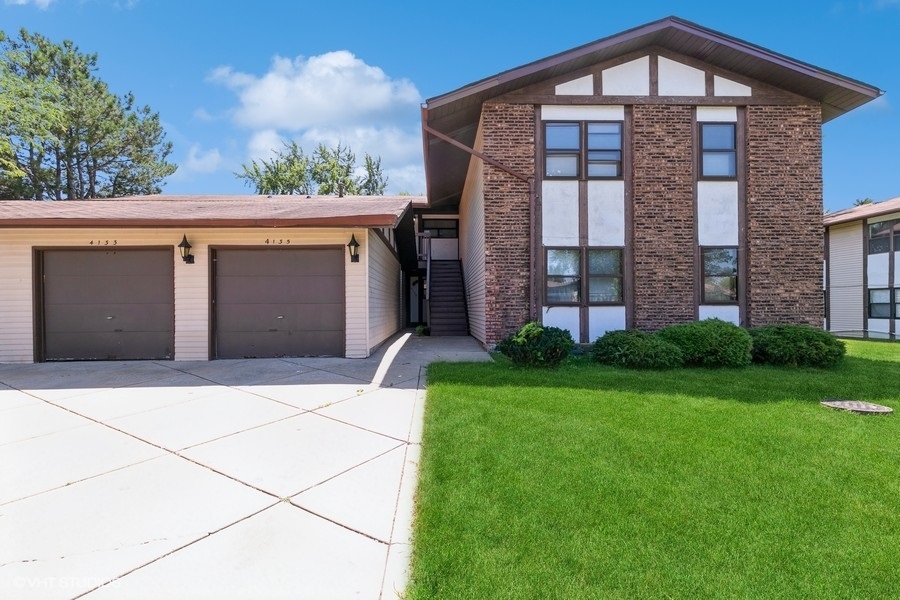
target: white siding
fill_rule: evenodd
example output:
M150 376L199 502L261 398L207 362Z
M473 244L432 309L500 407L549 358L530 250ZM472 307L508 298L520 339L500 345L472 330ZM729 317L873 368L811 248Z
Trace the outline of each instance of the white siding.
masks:
M697 213L698 241L701 246L737 246L739 242L738 224L739 220L738 201L738 183L731 181L697 181Z
M400 264L397 258L378 236L369 231L368 238L368 262L367 266L369 274L368 288L369 302L369 351L398 331L402 327L400 310L401 302L400 290L401 282Z
M624 181L595 181L588 181L588 243L592 246L625 246L625 204Z
M624 306L593 306L589 308L589 341L592 342L607 332L617 330L622 330L626 328L626 310Z
M750 87L746 85L715 75L713 83L715 96L735 96L748 97L752 95L752 91Z
M863 228L861 222L855 222L847 225L834 226L829 229L828 270L829 281L828 300L830 317L828 327L830 331L858 332L864 330L865 293L863 286L863 269L864 261Z
M19 228L0 230L0 325L0 362L32 362L34 353L33 340L33 314L32 248L73 247L91 248L90 241L105 243L119 247L144 246L176 246L184 233L192 245L196 263L190 265L184 264L175 248L175 360L205 360L209 358L209 246L257 246L264 247L291 246L345 246L353 232L362 245L360 253L364 262L368 253L366 230L335 229L270 229L264 228L212 229L30 229ZM350 263L348 253L344 251L346 279L346 356L355 358L368 356L368 317L365 263Z
M483 161L475 157L471 157L465 185L461 198L459 210L460 215L459 234L460 257L463 269L470 334L484 344L486 337L485 276L485 225L483 179ZM483 147L480 127L476 139L475 148L479 150Z
M623 96L648 96L650 92L649 57L646 56L602 71L602 95Z
M590 105L586 106L572 105L542 105L541 110L541 120L545 121L552 120L598 120L619 121L624 120L624 105Z
M593 86L593 75L588 75L583 77L561 84L555 86L555 91L556 95L593 95L594 91Z
M732 106L702 107L697 107L697 122L737 122L737 117L736 108Z
M867 282L869 288L882 287L889 287L889 253L885 252L883 253L868 255L867 260Z
M543 181L542 186L542 245L547 246L579 246L579 198L577 181Z
M705 72L690 66L659 56L658 61L658 95L663 96L706 96L706 79Z
M580 307L558 306L548 307L544 306L542 310L543 317L541 321L544 326L549 326L561 328L569 331L577 344L580 338Z

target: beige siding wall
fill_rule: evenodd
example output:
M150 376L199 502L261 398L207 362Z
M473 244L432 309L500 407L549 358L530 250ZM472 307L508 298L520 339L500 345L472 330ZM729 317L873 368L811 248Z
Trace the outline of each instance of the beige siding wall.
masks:
M829 231L828 267L829 284L828 297L830 318L828 324L828 329L835 332L848 331L860 331L864 329L863 319L865 307L863 283L863 274L865 254L863 244L863 229L860 221L844 225L831 227Z
M472 156L460 204L460 257L464 275L470 334L484 344L486 338L485 313L485 257L483 165L480 159ZM475 146L477 150L482 150L482 136L479 128Z
M246 228L236 229L0 229L0 362L32 362L34 353L33 338L34 327L33 314L32 248L92 248L91 241L116 247L143 246L176 246L184 233L192 245L196 263L189 265L183 263L175 247L175 360L205 360L209 358L209 247L238 246L283 247L312 246L345 246L353 232L362 245L360 252L364 256L368 255L366 230L344 229L284 229ZM345 251L346 291L346 357L357 358L368 357L368 321L365 268L349 262L349 256Z
M367 270L368 268L369 337L368 346L370 351L395 333L402 327L400 306L401 306L400 290L401 282L400 264L393 252L385 245L381 238L369 231L368 237Z

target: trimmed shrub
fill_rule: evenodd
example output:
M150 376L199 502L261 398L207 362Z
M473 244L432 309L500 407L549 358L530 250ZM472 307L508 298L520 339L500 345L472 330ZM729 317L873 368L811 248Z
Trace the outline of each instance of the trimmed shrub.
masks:
M752 356L755 363L785 366L801 366L825 368L833 367L842 362L845 354L845 344L828 332L806 325L770 325L749 329L752 340Z
M690 366L717 367L744 367L750 364L752 359L751 354L752 341L747 331L731 323L718 319L708 319L700 321L673 325L664 328L657 333L661 338L677 346L682 352L685 364Z
M516 366L525 367L536 367L555 368L569 356L574 346L574 341L570 333L566 330L551 326L545 327L536 322L530 322L497 344L496 349L509 358Z
M678 347L656 336L636 330L618 330L608 332L594 342L592 350L592 357L594 361L604 364L636 369L671 369L683 366L682 352Z

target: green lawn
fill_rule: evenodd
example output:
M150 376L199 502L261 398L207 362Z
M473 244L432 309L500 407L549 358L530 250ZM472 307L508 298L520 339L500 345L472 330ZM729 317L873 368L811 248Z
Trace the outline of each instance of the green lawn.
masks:
M428 391L409 598L763 598L897 598L900 581L900 344L850 341L846 363L834 370L753 367L741 370L625 371L574 359L556 371L517 370L505 364L432 364L428 372ZM862 416L821 407L822 398L860 399L893 407L897 413L887 416Z

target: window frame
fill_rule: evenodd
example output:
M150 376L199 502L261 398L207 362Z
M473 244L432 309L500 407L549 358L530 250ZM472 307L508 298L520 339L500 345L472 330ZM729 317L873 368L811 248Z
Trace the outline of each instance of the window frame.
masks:
M867 243L866 244L867 255L874 255L900 251L900 219L890 219L892 220L880 221L866 224ZM886 242L886 249L873 252L873 242L876 238L872 234L873 228L878 226L886 226L887 228L883 236L878 236L877 240L881 242Z
M739 133L738 128L738 123L733 121L698 121L698 141L697 146L699 150L698 170L699 180L727 181L734 181L738 179L739 173L739 161L738 150L739 144L738 137ZM716 148L707 149L704 145L704 130L706 126L713 127L722 127L729 126L732 130L733 147L728 149ZM733 174L729 175L707 174L704 169L705 161L704 159L707 154L728 155L732 157Z
M624 306L626 301L625 250L624 246L549 246L544 248L544 262L542 283L544 307L563 306L578 307L601 306ZM609 277L618 279L620 297L619 301L590 301L590 279L592 275L600 277ZM551 301L549 291L550 277L575 277L578 281L578 299L570 302ZM579 264L577 275L560 274L550 275L549 270L549 254L555 251L566 251L577 252ZM615 274L593 274L590 269L590 251L617 251L619 260L619 272Z
M896 301L900 299L897 288L894 289L882 287L876 288L867 288L867 293L866 314L868 319L891 319L896 317ZM872 314L873 305L887 305L887 316L876 316ZM872 292L887 292L887 302L872 302Z
M741 290L740 247L736 245L728 245L724 246L699 246L700 276L700 305L733 306L740 305L741 295ZM734 283L733 300L713 300L707 298L707 279L715 277L729 277L729 275L721 275L707 274L705 255L707 251L713 251L715 250L728 250L734 252L734 266L732 276Z
M543 122L543 144L542 163L544 180L573 180L577 181L592 180L624 180L625 140L625 120L548 120ZM549 139L548 130L554 127L576 125L578 129L578 148L548 148ZM615 149L599 147L594 149L590 147L592 125L615 125L618 129L619 146ZM576 160L575 175L553 175L548 172L548 158L553 157L574 156ZM596 164L613 164L615 168L615 175L591 175L591 166ZM617 153L617 160L600 159L592 160L591 153ZM611 135L596 132L596 135Z

